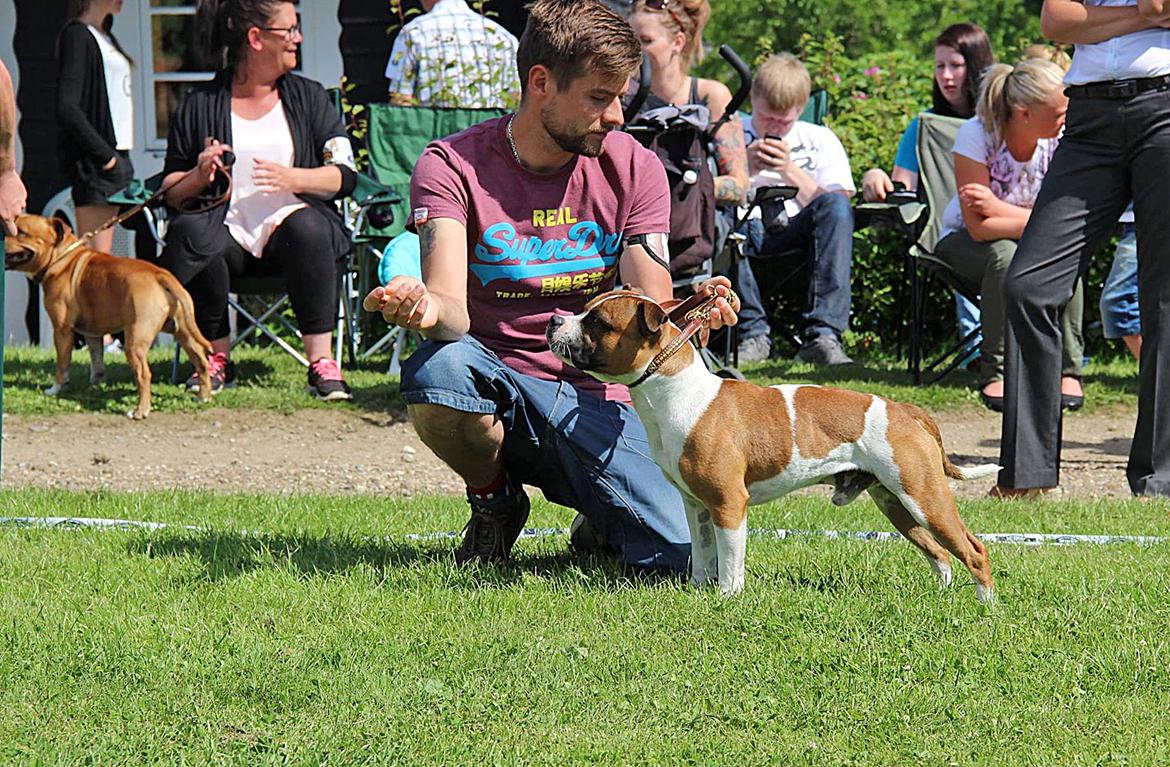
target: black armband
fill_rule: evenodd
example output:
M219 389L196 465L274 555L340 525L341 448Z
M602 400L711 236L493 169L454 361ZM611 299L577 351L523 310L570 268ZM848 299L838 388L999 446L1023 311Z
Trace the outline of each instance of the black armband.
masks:
M651 247L649 242L651 235L647 234L640 234L626 238L626 246L637 245L641 246L651 258L669 271L669 263L667 259L666 254L660 255Z

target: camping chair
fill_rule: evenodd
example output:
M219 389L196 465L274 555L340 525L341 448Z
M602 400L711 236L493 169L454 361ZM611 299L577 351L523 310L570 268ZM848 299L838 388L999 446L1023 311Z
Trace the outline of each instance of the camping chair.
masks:
M916 238L906 252L904 270L908 274L910 289L910 309L908 321L908 368L914 384L921 385L924 374L931 377L925 383L936 383L962 364L966 349L982 330L977 327L933 360L924 364L922 334L925 316L925 301L932 276L977 304L979 296L960 281L951 268L934 254L940 238L943 212L956 193L956 185L952 149L958 130L965 120L925 113L919 116L917 153L919 164L919 196L926 206L927 213ZM933 374L941 366L941 372Z
M387 226L365 221L355 229L358 251L358 294L364 295L383 280L379 278L379 267L391 242L396 242L395 252L400 255L411 243L397 238L403 235L409 210L409 190L411 175L418 159L430 141L448 136L480 122L506 114L504 110L414 107L377 103L368 106L369 122L367 144L371 172L377 181L398 193L399 201L391 206L393 221ZM389 345L393 345L389 369L391 375L398 375L407 337L404 328L392 327L375 342L366 346L361 342L375 318L369 315L356 324L359 355L364 360ZM417 271L417 263L414 269L405 270L408 274ZM382 277L392 276L382 269Z

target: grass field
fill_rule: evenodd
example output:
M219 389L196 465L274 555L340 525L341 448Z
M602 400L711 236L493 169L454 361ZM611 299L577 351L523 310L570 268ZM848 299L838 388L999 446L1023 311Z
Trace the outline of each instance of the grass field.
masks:
M346 370L346 377L356 396L350 404L317 403L305 395L305 369L279 350L242 347L232 354L239 368L240 385L216 395L215 404L222 407L267 409L287 412L306 407L348 407L360 410L402 409L396 379L385 375L385 355ZM53 350L26 347L5 349L4 406L5 413L43 415L74 412L127 413L137 402L131 374L123 355L107 355L107 382L99 388L88 385L88 352L75 351L71 368L71 383L59 397L49 398L42 393L52 382L54 359ZM859 354L859 364L824 370L786 359L744 366L744 372L759 383L818 383L877 393L937 411L980 407L973 374L960 370L933 387L912 387L904 362L875 357L866 360ZM1137 366L1129 357L1114 357L1095 360L1086 368L1086 412L1115 407L1136 408ZM153 408L160 412L192 411L200 407L180 387L170 384L172 355L168 349L157 348L150 353L153 380ZM180 366L182 380L191 372L185 358Z
M449 540L410 541L407 533L459 529L466 515L459 498L417 499L227 496L178 492L140 495L0 492L4 515L70 515L148 520L197 528L143 532L0 528L0 762L16 764L162 764L1067 765L1158 765L1170 762L1166 712L1170 705L1170 546L990 547L1000 601L991 609L977 603L967 574L957 575L958 588L940 594L924 560L909 544L817 539L749 539L747 593L728 601L668 579L637 578L602 560L569 558L563 536L521 541L514 566L460 571L448 563ZM1170 535L1167 504L1131 502L1038 504L979 502L962 506L974 530ZM752 527L889 529L868 501L837 510L823 498L797 498L753 511ZM568 511L537 502L531 525L564 527Z

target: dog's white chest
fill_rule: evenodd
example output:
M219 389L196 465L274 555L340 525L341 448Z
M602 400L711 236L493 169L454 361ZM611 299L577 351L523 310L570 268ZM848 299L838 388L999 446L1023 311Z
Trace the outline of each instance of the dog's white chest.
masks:
M653 388L633 390L634 405L646 430L652 458L671 482L682 491L690 493L678 467L689 434L718 394L723 382L721 378L710 373L696 355L695 361L688 369L677 375L668 377L661 376L653 379Z

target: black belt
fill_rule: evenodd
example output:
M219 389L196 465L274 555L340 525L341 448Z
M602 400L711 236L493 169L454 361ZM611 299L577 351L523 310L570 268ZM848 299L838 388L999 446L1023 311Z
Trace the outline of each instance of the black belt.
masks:
M1140 78L1098 82L1070 86L1064 90L1068 97L1107 99L1121 99L1130 98L1144 92L1166 89L1170 88L1170 74L1156 77Z

